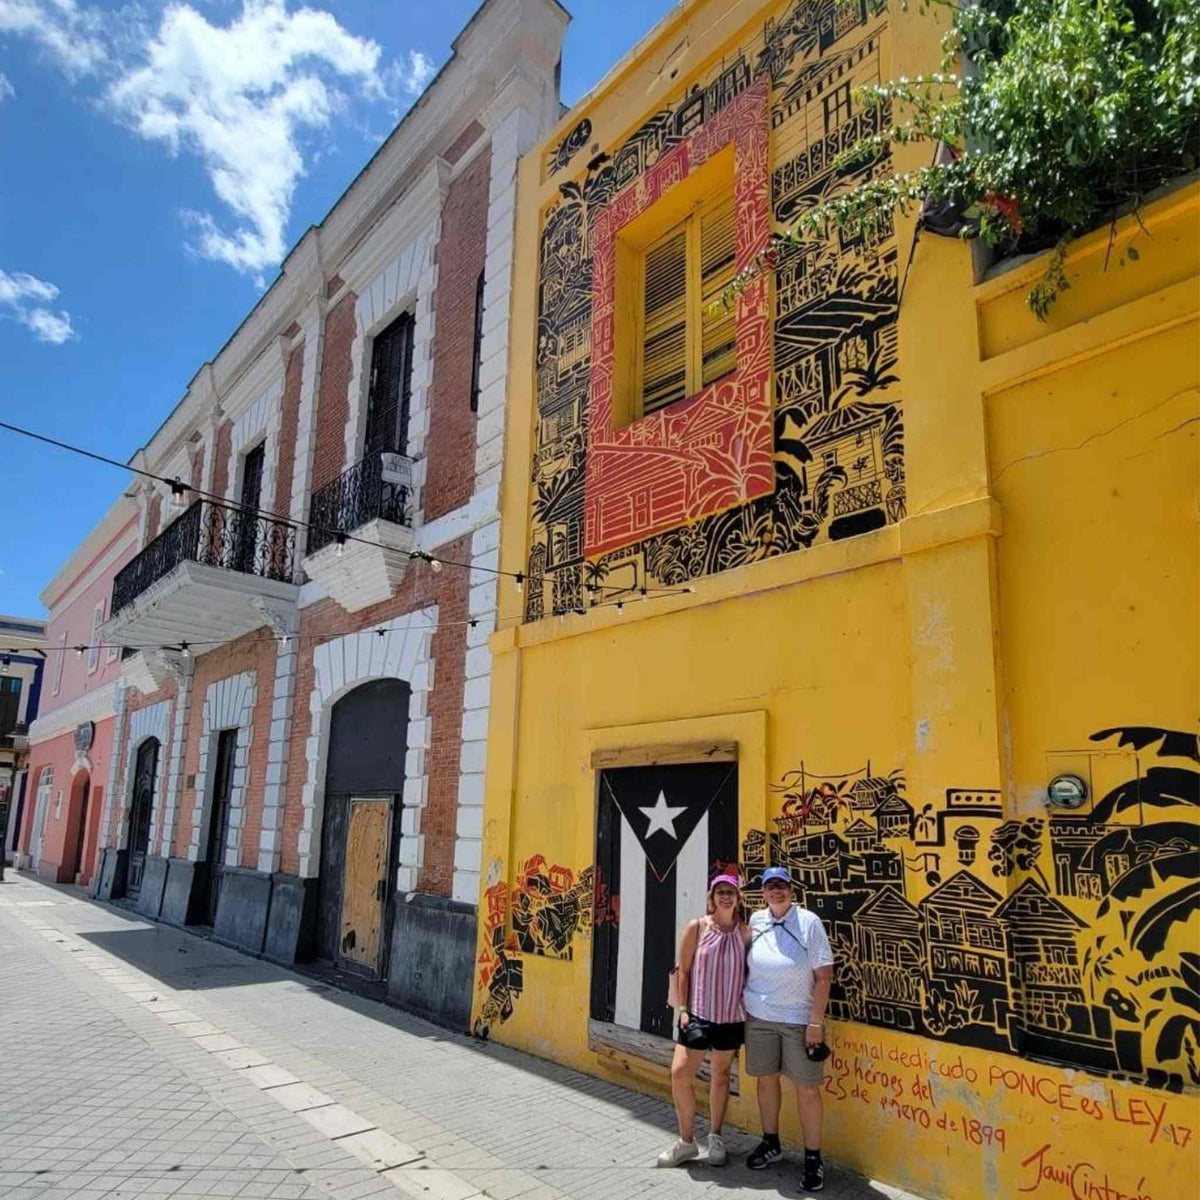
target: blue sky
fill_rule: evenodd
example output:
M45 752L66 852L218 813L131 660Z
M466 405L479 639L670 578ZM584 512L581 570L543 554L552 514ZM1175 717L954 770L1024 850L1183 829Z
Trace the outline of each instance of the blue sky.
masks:
M0 0L0 417L123 460L145 441L179 399L195 370L218 350L276 273L281 257L307 227L323 216L447 56L451 41L477 7L477 0L417 4L382 0L317 0L307 9L292 0L192 0L188 3L90 4L84 0ZM127 475L0 431L0 612L40 615L38 594L126 483ZM575 102L672 6L669 0L575 0L563 57L562 98Z

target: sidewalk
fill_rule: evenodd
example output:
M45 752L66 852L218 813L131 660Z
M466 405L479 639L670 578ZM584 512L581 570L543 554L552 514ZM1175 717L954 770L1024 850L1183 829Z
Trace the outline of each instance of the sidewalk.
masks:
M375 1197L392 1200L690 1199L722 1193L800 1196L796 1160L753 1174L742 1161L756 1138L730 1129L731 1164L656 1171L653 1158L673 1137L673 1114L666 1104L512 1050L459 1036L365 998L86 899L77 889L52 887L10 872L0 892L0 1192L4 1200L113 1200L119 1197L206 1196L315 1200ZM834 1167L829 1169L824 1195L840 1200L914 1199Z

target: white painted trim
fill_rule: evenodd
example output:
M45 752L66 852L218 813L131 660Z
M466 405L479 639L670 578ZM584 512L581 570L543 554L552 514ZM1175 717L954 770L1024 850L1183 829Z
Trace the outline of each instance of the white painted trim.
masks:
M217 735L224 729L237 728L237 736L229 816L228 839L225 849L225 866L239 867L245 816L245 801L248 790L249 750L253 737L253 710L257 696L257 671L248 671L215 681L207 687L204 700L202 733L199 750L199 765L195 782L190 841L187 852L188 859L193 862L200 861L202 847L207 846L208 826L211 817L214 780L208 766L210 758L215 757Z
M307 770L302 792L303 818L297 845L301 876L311 877L319 874L325 774L331 712L336 701L360 684L372 679L395 678L408 682L411 687L399 864L397 870L397 891L414 890L424 856L420 818L429 791L426 764L428 697L433 685L432 633L437 621L438 607L431 606L391 619L369 629L328 641L313 648L314 684L309 696L310 734L305 743Z
M40 715L29 727L29 741L32 746L73 731L76 726L86 721L100 722L113 716L116 710L118 681L114 680L99 688Z
M164 784L167 767L169 700L162 700L155 704L136 711L129 718L123 763L124 775L120 789L121 793L116 834L116 846L124 849L128 843L128 816L135 782L132 767L138 747L151 736L158 739L160 747L156 769L154 797L151 814L151 837L147 845L147 853L152 852L154 831L161 816L161 809L165 802ZM114 746L114 758L118 757L120 751Z

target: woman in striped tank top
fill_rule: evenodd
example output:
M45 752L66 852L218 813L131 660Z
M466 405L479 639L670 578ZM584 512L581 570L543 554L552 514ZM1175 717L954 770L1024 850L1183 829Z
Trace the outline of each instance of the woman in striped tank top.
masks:
M724 874L712 879L707 898L707 915L688 922L681 936L678 958L679 994L688 1001L679 1007L677 1042L671 1069L672 1087L680 1138L657 1158L658 1167L677 1166L700 1155L694 1136L695 1104L692 1081L706 1053L711 1054L709 1164L722 1166L728 1157L720 1134L728 1098L732 1063L744 1039L743 993L746 953L750 937L736 875Z

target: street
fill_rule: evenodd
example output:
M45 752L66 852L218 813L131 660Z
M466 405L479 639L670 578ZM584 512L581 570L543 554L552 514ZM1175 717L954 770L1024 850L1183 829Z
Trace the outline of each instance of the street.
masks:
M514 1051L457 1035L395 1010L182 932L87 900L78 889L51 887L10 871L0 890L0 1009L5 1021L0 1067L0 1196L7 1200L94 1200L127 1196L259 1197L280 1200L352 1200L373 1196L427 1200L678 1197L731 1192L799 1196L796 1157L756 1175L741 1162L757 1138L727 1129L732 1161L721 1170L698 1163L677 1171L655 1170L654 1157L672 1138L672 1111L663 1103ZM908 1195L830 1165L824 1194L843 1200Z

